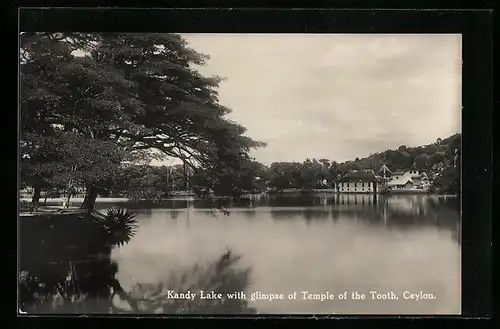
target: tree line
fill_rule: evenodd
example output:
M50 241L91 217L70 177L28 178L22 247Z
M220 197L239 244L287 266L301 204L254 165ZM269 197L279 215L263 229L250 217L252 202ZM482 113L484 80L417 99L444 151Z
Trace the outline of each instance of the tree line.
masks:
M207 180L205 174L202 170L192 171L182 165L166 166L136 165L125 168L115 180L115 184L108 189L100 191L102 196L127 197L133 200L143 200L158 201L170 196L175 191L193 191L200 195L211 193L223 196L240 196L246 193L258 193L266 191L282 191L286 189L294 189L303 191L335 188L335 181L351 170L370 169L377 173L384 164L392 171L411 169L424 170L434 179L430 192L439 193L457 194L460 188L460 161L459 156L461 135L457 134L443 140L439 139L434 143L425 146L413 147L402 146L395 150L389 150L371 155L365 158L338 163L327 159L307 159L302 162L274 162L269 167L252 159L243 162L236 172L227 173L225 177L231 186L223 184L224 180Z
M435 143L416 147L401 146L396 150L387 150L361 159L357 158L352 161L341 162L325 159L307 159L302 162L275 162L268 166L253 160L247 162L238 175L232 178L238 193L251 192L260 192L268 190L279 192L288 189L295 189L305 191L316 189L330 189L335 188L336 180L352 170L370 169L377 173L385 164L392 172L411 169L425 171L433 180L430 192L439 193L457 194L460 189L460 162L461 134L456 134L444 139L437 139ZM192 188L196 190L199 179L196 175L190 178ZM177 175L182 181L182 175ZM208 186L203 183L199 186ZM184 186L180 183L176 186ZM218 192L224 192L224 188ZM213 192L218 193L217 189Z

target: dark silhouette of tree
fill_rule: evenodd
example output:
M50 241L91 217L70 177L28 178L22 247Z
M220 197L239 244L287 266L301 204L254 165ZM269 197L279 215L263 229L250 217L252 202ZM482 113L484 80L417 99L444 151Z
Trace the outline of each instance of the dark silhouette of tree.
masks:
M240 162L248 160L248 152L251 148L265 145L245 136L245 128L224 118L231 111L218 103L217 90L220 77L206 77L199 74L195 67L204 64L207 57L191 49L179 35L171 34L67 33L24 33L21 38L22 65L21 72L21 114L23 125L22 146L29 140L36 143L36 138L28 138L27 134L34 134L42 140L50 136L63 140L66 136L58 134L58 130L78 134L92 154L98 154L102 149L122 151L120 163L124 161L133 162L146 156L153 158L153 153L144 151L160 151L160 154L180 159L188 166L210 172L210 181L239 167ZM103 189L102 182L113 178L109 171L103 171L97 160L85 168L86 174L75 178L86 186L86 195L82 207L92 209L98 194ZM47 158L30 155L27 149L23 149L23 158L28 159L28 169L34 163L40 164L45 170L38 174L27 173L24 177L49 178L52 157ZM86 154L78 154L79 149L75 147L75 158L83 158Z

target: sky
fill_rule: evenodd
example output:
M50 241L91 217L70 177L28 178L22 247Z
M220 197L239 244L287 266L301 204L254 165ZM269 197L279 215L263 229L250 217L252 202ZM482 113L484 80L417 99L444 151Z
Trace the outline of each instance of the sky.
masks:
M401 145L414 146L432 143L438 138L445 138L461 131L461 35L451 34L403 35L375 34L369 35L355 34L182 34L192 48L211 57L199 70L202 74L223 76L225 80L219 86L219 102L233 110L227 117L246 127L248 136L268 143L267 147L250 152L259 161L266 164L278 161L303 161L307 158L325 158L339 162L365 157L373 153L396 148Z

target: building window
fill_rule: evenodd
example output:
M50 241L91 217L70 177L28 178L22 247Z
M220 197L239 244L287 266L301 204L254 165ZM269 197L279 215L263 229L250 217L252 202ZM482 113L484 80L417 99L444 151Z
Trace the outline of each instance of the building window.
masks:
M354 183L354 188L358 187L357 186L357 183L355 181Z
M364 182L362 182L361 185L361 187L364 187Z

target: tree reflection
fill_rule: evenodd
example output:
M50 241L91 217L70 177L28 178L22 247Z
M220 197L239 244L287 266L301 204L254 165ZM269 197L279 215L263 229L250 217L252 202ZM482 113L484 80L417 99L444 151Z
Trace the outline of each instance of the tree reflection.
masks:
M140 313L156 312L169 313L253 313L244 300L221 300L206 302L177 303L166 299L163 293L166 289L181 291L185 288L228 293L245 290L248 284L249 269L238 270L234 267L240 258L229 251L225 253L211 264L199 264L179 277L169 277L163 282L156 285L138 285L130 292L125 291L116 277L118 266L110 257L113 248L128 243L135 233L137 227L134 214L124 209L110 209L106 215L83 212L21 217L20 222L21 241L19 252L20 256L19 273L19 310L29 314L52 313L121 313L125 312ZM128 305L128 310L119 308L112 302L118 298Z
M20 309L29 314L57 313L62 314L74 313L87 314L126 313L151 313L174 314L179 313L202 314L242 314L255 313L255 309L249 308L246 300L229 299L215 300L174 300L168 298L167 291L172 290L179 292L205 290L224 294L245 291L248 286L250 269L237 269L236 264L240 258L228 251L212 263L195 265L192 269L176 276L172 275L166 278L164 282L156 284L137 284L130 292L126 292L122 287L116 277L118 270L117 264L109 258L109 252L104 258L77 262L66 262L58 264L47 264L42 271L21 271L19 279L19 293Z
M179 216L179 215L181 212L182 211L171 209L173 210L169 211L170 217L171 219L176 220Z
M227 294L246 290L249 280L250 269L239 270L234 268L241 256L234 256L229 250L214 262L204 265L197 264L191 270L178 275L172 275L163 282L156 284L137 284L128 295L120 294L120 301L115 300L113 304L116 313L179 314L177 313L194 314L249 314L256 313L255 309L249 307L246 299L227 299ZM198 296L193 300L175 299L169 298L168 290L178 292L194 292ZM199 291L222 293L224 299L199 299Z
M302 215L308 224L310 221L319 220L325 220L329 218L330 214L330 212L326 209L305 209L302 211Z
M19 281L19 299L20 309L28 314L39 313L108 313L110 309L110 300L109 288L115 285L115 275L117 271L117 265L109 259L84 260L76 262L62 262L56 265L48 263L41 271L25 270L21 271Z

